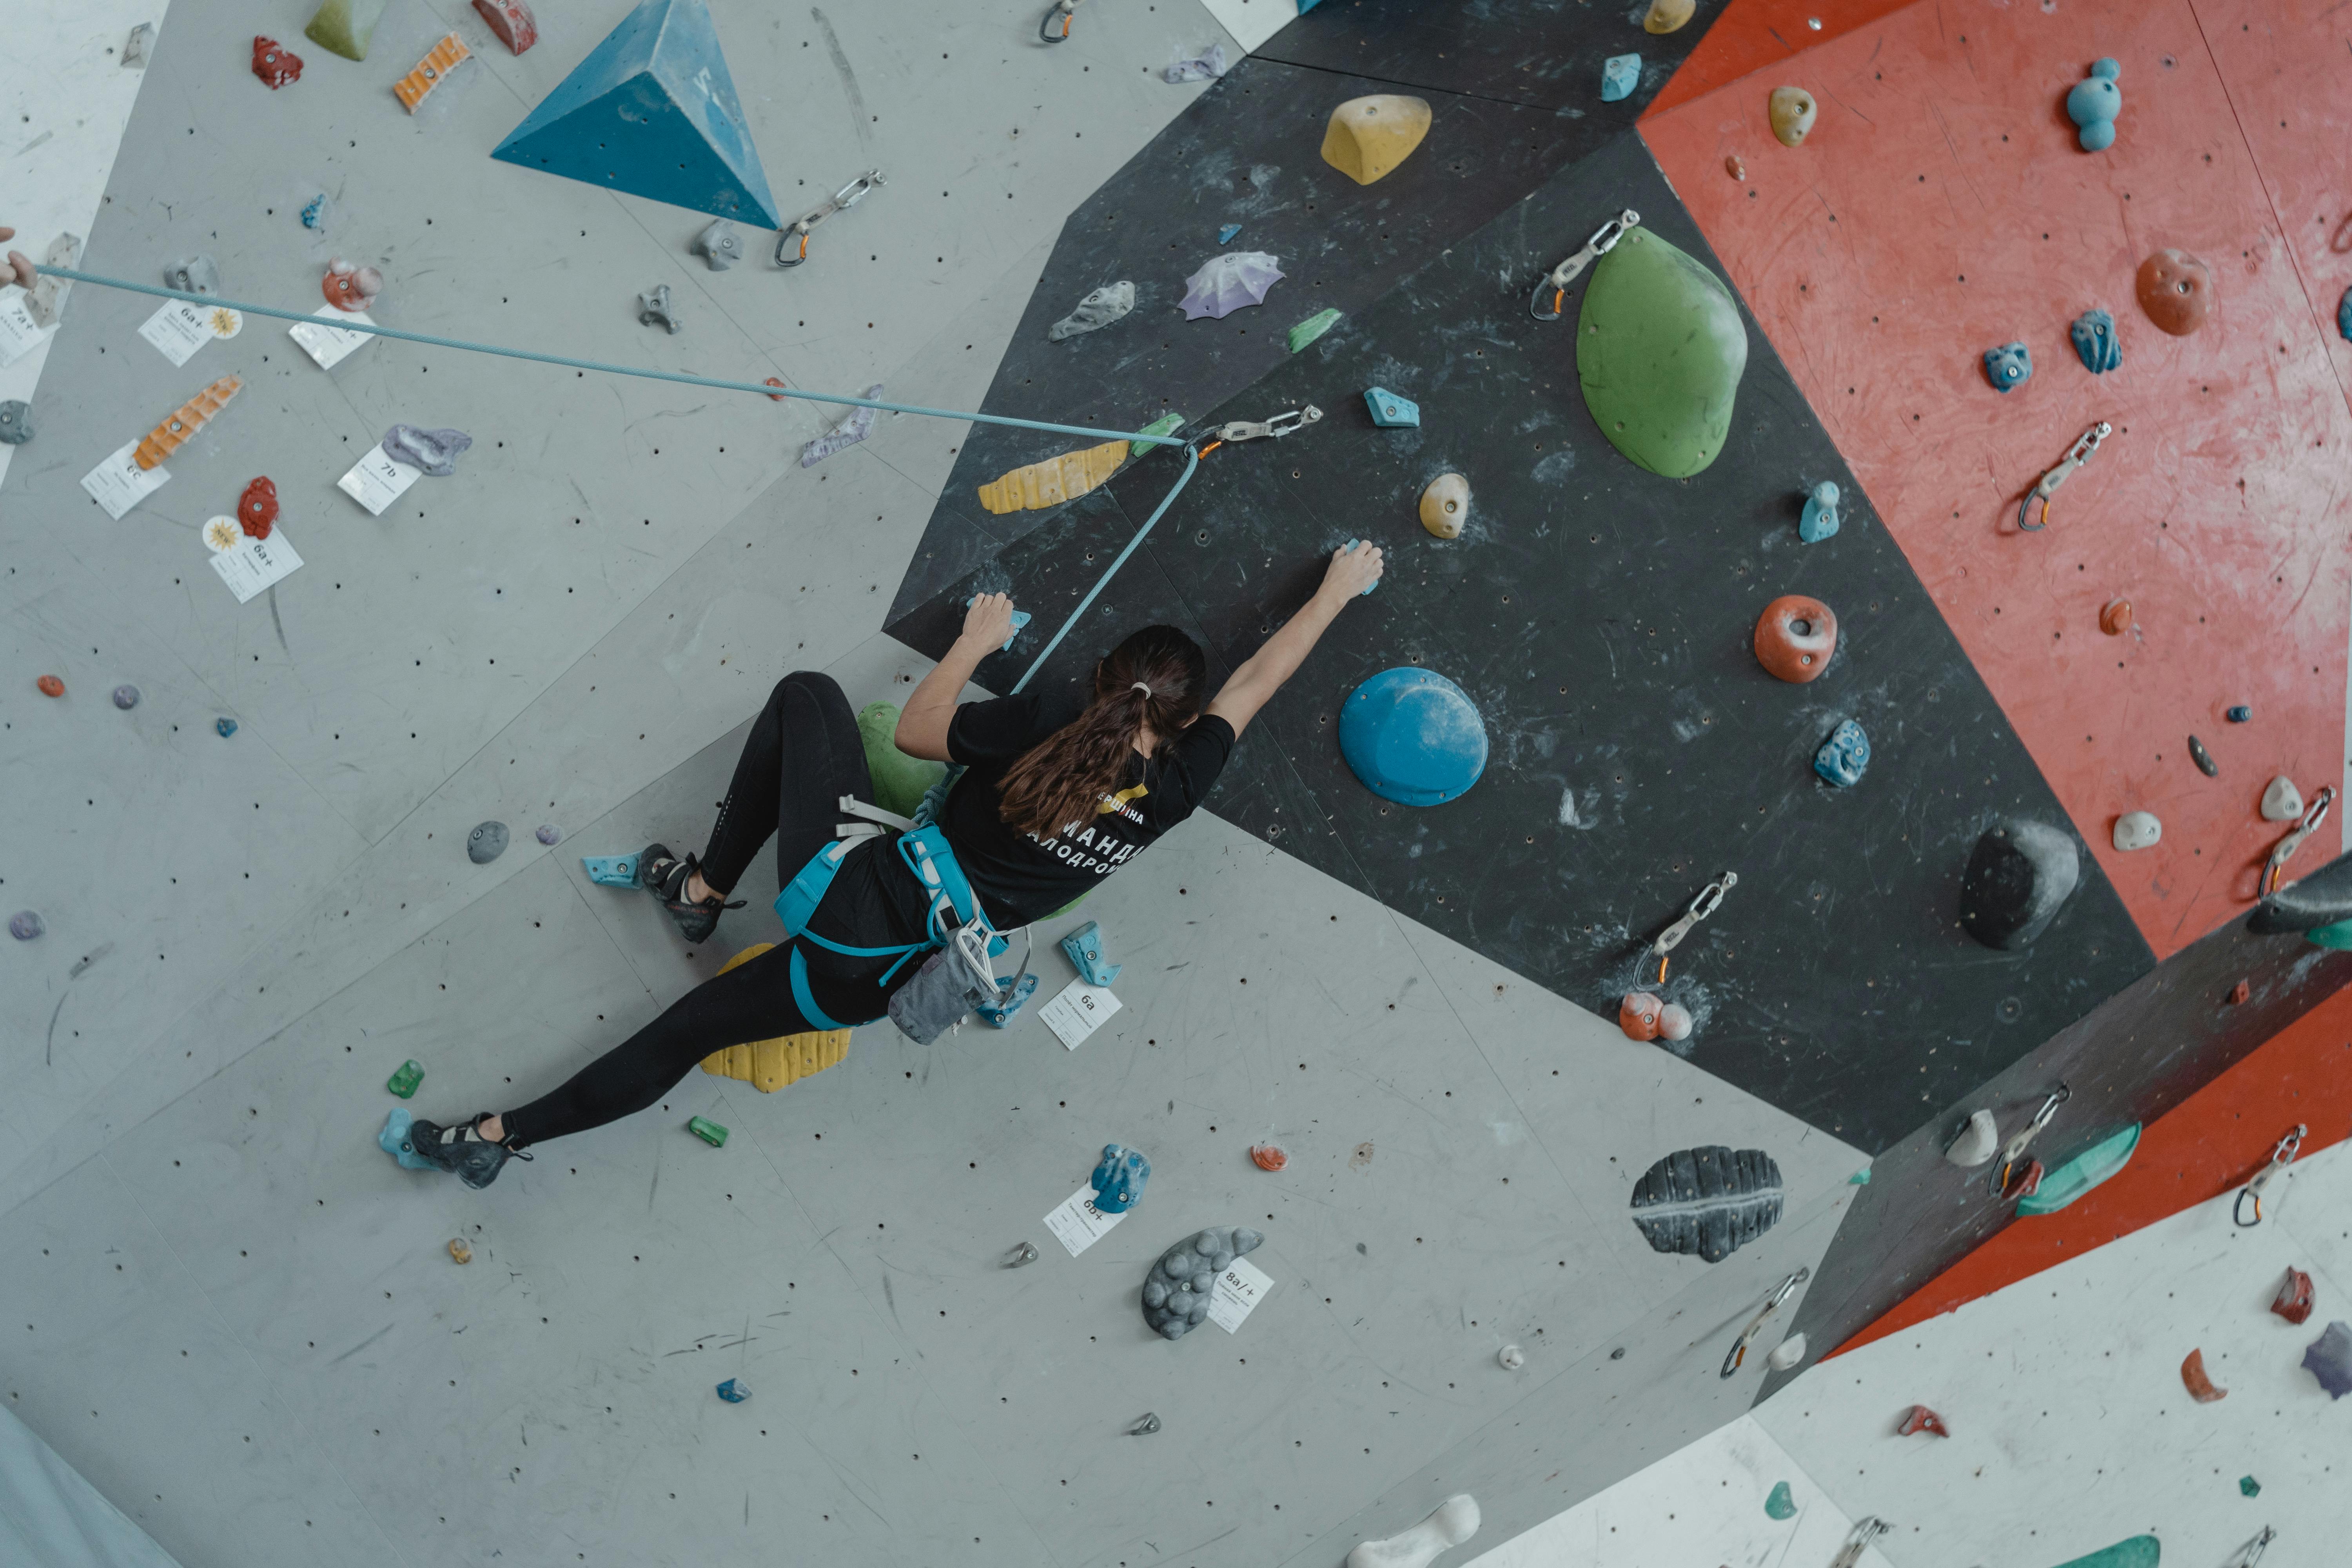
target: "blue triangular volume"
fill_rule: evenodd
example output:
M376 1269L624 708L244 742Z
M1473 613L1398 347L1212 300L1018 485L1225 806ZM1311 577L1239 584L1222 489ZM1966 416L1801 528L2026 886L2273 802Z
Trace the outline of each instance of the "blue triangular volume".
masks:
M780 228L780 217L737 98L705 0L645 0L493 151L493 158L709 214Z

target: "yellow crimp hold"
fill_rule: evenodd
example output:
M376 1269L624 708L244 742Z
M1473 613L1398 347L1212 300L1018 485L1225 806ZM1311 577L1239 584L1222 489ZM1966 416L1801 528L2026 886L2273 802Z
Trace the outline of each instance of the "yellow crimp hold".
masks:
M750 1082L761 1093L771 1093L845 1060L852 1031L845 1030L803 1033L726 1047L705 1058L700 1066L707 1074ZM771 950L774 944L761 942L740 951L721 966L721 974Z
M394 85L394 90L408 111L414 114L422 101L455 67L471 57L471 53L455 33L444 37L414 69Z
M997 514L1050 507L1086 494L1114 474L1128 452L1129 442L1122 438L1012 470L977 489L982 507Z
M181 406L174 414L154 428L139 444L133 455L136 465L141 470L152 470L213 417L241 390L242 382L232 374L220 378Z

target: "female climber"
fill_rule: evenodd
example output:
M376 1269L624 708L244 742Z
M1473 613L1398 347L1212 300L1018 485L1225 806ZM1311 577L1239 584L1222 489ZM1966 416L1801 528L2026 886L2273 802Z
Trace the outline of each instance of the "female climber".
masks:
M908 698L894 738L905 752L967 769L947 797L937 825L991 926L1009 933L1068 905L1187 817L1212 789L1242 730L1296 670L1341 610L1381 578L1382 551L1363 543L1334 552L1315 595L1202 706L1207 664L1202 648L1177 628L1153 625L1132 634L1097 664L1092 701L1076 715L1033 693L960 705L956 699L981 662L1013 636L1011 598L985 594L971 602L959 640ZM414 1152L478 1189L530 1145L602 1125L652 1105L704 1058L726 1047L878 1019L936 942L933 903L894 832L854 841L808 918L805 932L696 987L646 1026L549 1093L523 1106L447 1127L418 1119L410 1131ZM838 683L822 673L796 672L781 680L752 726L702 858L655 844L641 854L639 878L692 944L709 941L742 872L772 832L782 884L808 875L835 844L844 795L871 803L873 788L856 721Z

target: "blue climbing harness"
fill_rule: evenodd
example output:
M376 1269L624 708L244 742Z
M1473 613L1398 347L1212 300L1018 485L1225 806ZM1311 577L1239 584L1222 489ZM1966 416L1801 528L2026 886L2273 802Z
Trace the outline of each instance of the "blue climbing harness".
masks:
M885 988L914 955L954 947L970 961L977 952L981 973L986 974L985 958L1005 951L1009 943L989 922L941 828L932 824L901 833L897 852L929 897L926 939L916 942L867 947L841 943L814 932L809 924L856 839L844 838L827 846L812 858L780 892L773 906L788 934L851 958L897 958L877 983ZM807 981L804 953L796 944L790 958L790 977L794 1003L810 1024L828 1031L857 1026L833 1019L816 1005ZM861 816L878 815L870 807L858 811Z

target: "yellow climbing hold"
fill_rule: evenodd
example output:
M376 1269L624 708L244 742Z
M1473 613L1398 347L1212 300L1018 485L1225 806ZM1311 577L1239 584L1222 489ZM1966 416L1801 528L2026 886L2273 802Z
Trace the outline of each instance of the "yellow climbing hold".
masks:
M1431 128L1433 114L1427 100L1402 95L1373 95L1347 100L1332 111L1320 152L1324 161L1360 184L1371 184L1394 170L1420 145Z
M1013 470L977 489L980 501L990 512L1001 514L1019 510L1033 510L1056 505L1089 492L1109 478L1128 454L1129 442L1122 438Z
M1653 0L1650 8L1643 20L1644 30L1654 35L1671 34L1690 22L1695 12L1695 0Z
M750 1082L761 1093L771 1093L845 1060L852 1031L845 1030L802 1033L726 1047L705 1058L700 1066L707 1074ZM720 968L721 974L772 949L773 943L761 942L740 951Z

